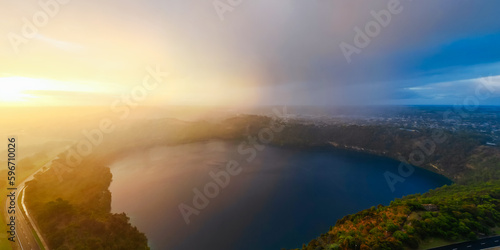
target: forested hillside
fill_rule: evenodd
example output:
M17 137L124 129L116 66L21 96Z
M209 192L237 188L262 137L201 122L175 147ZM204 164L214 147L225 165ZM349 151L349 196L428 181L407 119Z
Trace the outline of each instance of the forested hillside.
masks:
M43 235L51 249L149 249L146 236L129 223L129 219L124 213L120 214L110 213L111 205L111 194L108 189L112 179L109 168L90 159L71 171L65 172L60 180L51 169L45 173L38 174L34 180L28 183L25 196L29 197L26 202L29 210L39 225Z

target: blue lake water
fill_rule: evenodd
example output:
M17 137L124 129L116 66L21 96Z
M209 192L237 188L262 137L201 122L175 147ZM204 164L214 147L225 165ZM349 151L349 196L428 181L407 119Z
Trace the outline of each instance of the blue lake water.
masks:
M452 182L439 175L419 168L402 183L395 184L395 191L391 191L384 176L386 170L397 174L399 162L385 158L361 153L336 150L331 148L293 149L266 146L253 160L247 162L248 155L242 155L237 151L238 143L220 141L211 141L168 147L160 147L134 152L111 165L113 180L110 189L112 193L112 212L126 212L131 218L131 223L147 235L151 249L219 249L237 249L242 250L296 248L325 232L341 217L379 204L388 205L391 200L410 194L421 193ZM228 185L220 190L217 196L209 200L209 204L196 215L190 215L188 226L179 209L180 203L193 207L194 189L202 190L207 183L214 182L209 173L222 171L230 160L238 162L243 170L237 176L232 176Z

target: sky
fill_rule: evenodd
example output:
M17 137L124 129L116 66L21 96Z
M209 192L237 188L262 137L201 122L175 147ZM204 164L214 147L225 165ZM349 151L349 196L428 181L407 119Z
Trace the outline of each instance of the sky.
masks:
M110 105L138 88L149 73L148 68L160 69L168 74L158 87L147 92L141 103L147 105L352 105L453 105L478 95L477 89L485 84L489 92L487 98L478 98L480 105L500 105L500 34L499 1L445 0L436 1L386 0L373 1L333 0L302 1L298 0L220 0L146 0L142 1L120 0L41 0L0 0L0 86L0 105ZM346 43L349 47L350 54L346 56Z

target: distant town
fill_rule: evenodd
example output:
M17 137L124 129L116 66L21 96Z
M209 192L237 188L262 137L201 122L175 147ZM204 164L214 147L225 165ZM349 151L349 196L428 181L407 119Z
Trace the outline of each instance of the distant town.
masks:
M303 108L291 107L289 112L286 117L288 121L308 125L314 125L320 127L331 125L347 125L370 126L376 125L385 126L398 127L402 130L404 130L418 133L420 129L441 129L454 132L459 131L467 131L477 133L485 136L490 139L484 144L490 146L500 146L500 107L494 106L467 107L441 106L393 106L391 107L379 107L368 110L360 110L354 107L338 109L333 112L327 113L321 111L324 110L318 107L305 110Z

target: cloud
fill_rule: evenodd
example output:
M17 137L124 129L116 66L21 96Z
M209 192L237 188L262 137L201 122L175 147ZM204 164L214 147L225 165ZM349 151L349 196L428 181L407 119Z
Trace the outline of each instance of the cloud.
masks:
M466 0L420 1L401 0L402 12L393 16L389 25L383 28L359 54L354 54L352 63L348 64L338 45L343 42L353 43L356 27L362 28L374 18L370 12L386 10L389 0L368 1L356 0L333 1L325 0L310 1L290 0L246 0L226 15L225 21L220 21L211 1L188 0L184 1L149 0L140 2L111 0L103 2L88 1L68 3L46 29L41 30L38 40L58 49L42 60L37 61L32 58L43 58L40 51L32 51L22 59L11 60L16 66L16 72L33 72L38 76L43 74L64 75L61 79L80 79L107 85L112 82L130 86L141 80L145 64L161 64L180 78L188 78L206 91L197 95L214 96L224 89L241 89L230 93L240 93L248 89L260 89L259 104L317 104L328 105L384 103L389 104L407 104L429 102L452 103L459 96L468 93L467 85L460 81L500 74L500 20L497 13L500 8L500 2L495 0L474 1ZM7 29L18 32L20 28L17 16L8 15ZM184 91L179 100L191 99L190 91ZM182 82L174 82L174 89L183 89ZM40 65L44 68L32 66L28 71L26 65ZM45 46L29 46L34 50ZM76 58L74 51L83 52ZM450 82L452 86L445 86L443 82ZM427 91L422 86L435 89ZM8 64L1 68L15 67ZM213 100L199 97L198 100Z
M409 87L397 89L393 92L393 99L398 101L397 103L411 102L421 104L462 104L467 99L473 98L479 101L481 105L498 105L498 101L500 101L500 75L497 76L481 77L480 78L433 83L415 87Z
M59 49L67 51L75 52L79 52L83 50L84 48L83 46L73 43L65 41L55 39L44 36L40 34L37 34L35 38L36 39L44 42Z

